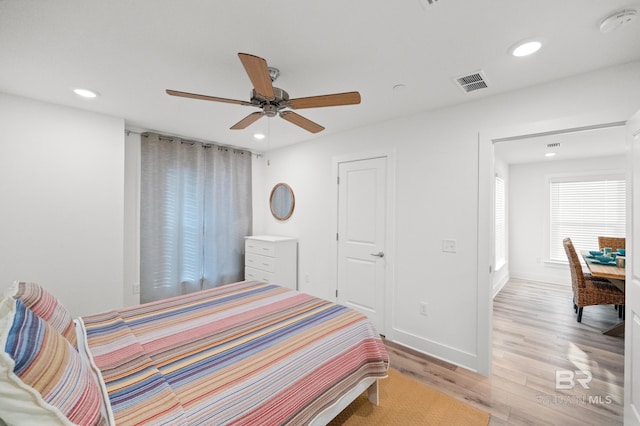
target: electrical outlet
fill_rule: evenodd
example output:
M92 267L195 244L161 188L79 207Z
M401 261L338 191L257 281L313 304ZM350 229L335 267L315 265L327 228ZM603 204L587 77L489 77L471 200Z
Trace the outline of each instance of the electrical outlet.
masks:
M428 316L427 309L428 303L424 302L420 302L419 307L419 313L424 316Z
M138 283L134 283L132 286L132 294L136 295L139 294L140 294L140 284Z
M456 253L457 249L457 247L456 240L450 239L445 239L444 241L443 239L442 251L445 252L452 253Z

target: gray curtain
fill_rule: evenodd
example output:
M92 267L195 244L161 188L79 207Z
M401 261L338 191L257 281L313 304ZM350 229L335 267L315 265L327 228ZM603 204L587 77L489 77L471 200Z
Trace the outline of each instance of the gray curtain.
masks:
M251 201L251 156L250 152L192 142L151 134L142 136L141 155L141 209L140 213L141 281L141 303L148 302L241 280L244 275L244 236L251 235L252 214Z

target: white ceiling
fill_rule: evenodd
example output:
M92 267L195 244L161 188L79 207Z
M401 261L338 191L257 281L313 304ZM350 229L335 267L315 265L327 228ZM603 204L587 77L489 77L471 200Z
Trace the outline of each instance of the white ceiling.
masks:
M428 0L366 1L235 0L231 1L179 0L0 0L0 91L124 118L129 128L157 131L262 151L443 106L452 105L609 66L640 59L640 19L614 32L603 34L599 31L600 22L611 13L624 9L640 9L640 0L491 0L485 1L439 0L429 5ZM327 128L315 136L279 118L262 119L243 131L228 129L255 109L249 107L166 96L165 88L248 101L251 85L237 56L238 51L260 56L282 72L275 85L284 89L294 98L357 90L363 95L361 105L301 110L297 112ZM481 69L485 74L490 88L467 94L453 83L454 78ZM514 58L507 51L515 42L533 37L543 39L543 49L531 57ZM91 88L102 95L95 100L82 100L70 91L77 87ZM261 143L252 139L254 131L267 132L269 137ZM405 91L393 91L396 84L405 84Z

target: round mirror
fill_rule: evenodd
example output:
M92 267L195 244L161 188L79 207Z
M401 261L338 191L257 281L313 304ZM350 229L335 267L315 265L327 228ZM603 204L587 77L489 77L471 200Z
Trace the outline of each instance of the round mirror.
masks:
M272 189L270 197L270 208L273 216L278 220L284 221L290 218L293 212L295 205L295 198L292 190L290 186L284 183L278 183Z

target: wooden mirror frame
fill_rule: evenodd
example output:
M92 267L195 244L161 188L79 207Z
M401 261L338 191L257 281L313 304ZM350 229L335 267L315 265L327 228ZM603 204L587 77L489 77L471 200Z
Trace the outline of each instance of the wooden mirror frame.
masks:
M289 185L285 183L277 183L273 188L271 192L270 197L269 204L271 212L274 218L280 221L284 221L289 219L293 213L295 205L295 197L293 191ZM281 211L276 204L277 200L277 192L283 190L287 191L291 201L287 211ZM286 206L282 209L285 210Z

